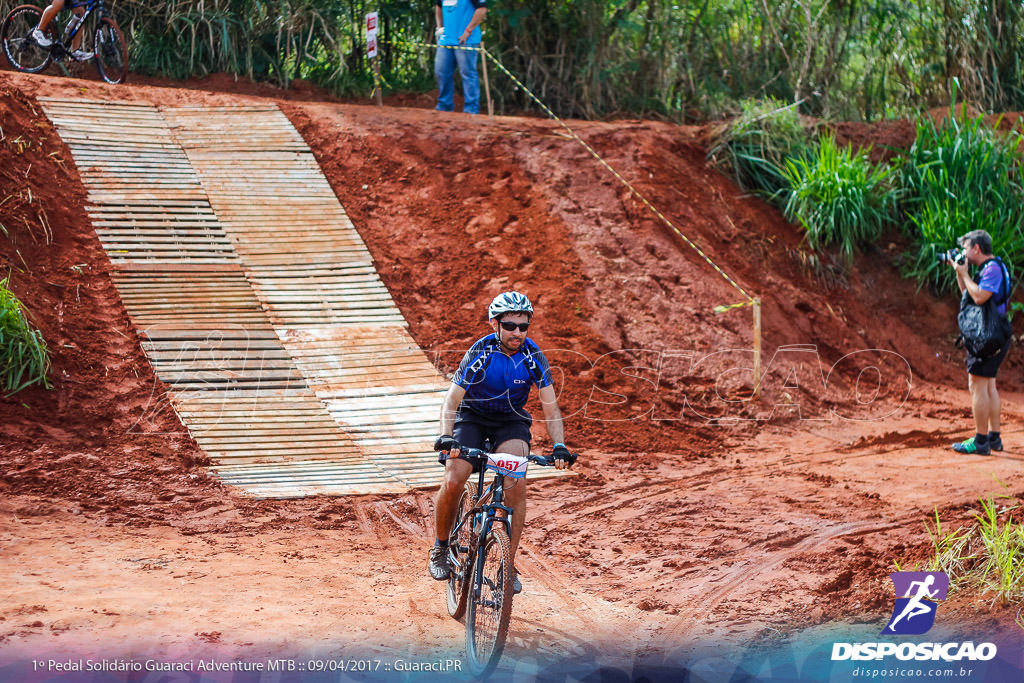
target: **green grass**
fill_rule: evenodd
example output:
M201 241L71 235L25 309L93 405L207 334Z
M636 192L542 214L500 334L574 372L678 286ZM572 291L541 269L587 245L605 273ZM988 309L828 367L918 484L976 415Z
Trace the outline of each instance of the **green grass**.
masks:
M51 388L47 376L50 366L50 361L45 342L40 332L29 324L24 306L8 288L9 277L0 281L0 388L9 395L37 383Z
M282 4L260 0L160 0L154 3L127 4L115 8L121 25L130 33L128 39L132 69L141 73L180 79L224 72L284 87L301 78L335 93L368 97L374 84L370 60L365 57L364 13L371 8L364 3L310 0ZM400 49L382 43L380 64L387 89L407 87L411 83L427 91L433 84L433 50ZM382 41L386 38L417 42L433 34L434 8L404 0L385 0L372 8L381 11Z
M890 185L890 167L886 164L872 165L865 150L853 151L851 147L839 148L831 134L821 136L815 155L787 159L784 172L788 190L784 211L788 220L805 228L808 244L817 251L826 246L837 246L849 262L856 251L877 241L894 211L897 193Z
M1017 504L999 507L993 499L980 499L981 510L974 514L975 523L952 530L943 527L936 510L934 527L925 524L933 544L934 556L929 563L928 570L945 572L950 578L951 586L973 588L994 596L993 601L1003 605L1019 604L1024 598L1024 522L1021 518L1021 507Z
M784 170L788 159L805 157L814 153L815 144L806 131L795 108L772 98L764 100L748 100L743 103L741 113L718 134L708 154L708 158L723 171L731 175L743 189L764 195L777 201L780 193L788 188Z
M937 294L957 290L955 274L948 266L937 261L936 254L956 246L956 239L973 229L984 229L992 236L994 253L1012 265L1024 264L1024 186L1021 179L1021 159L1018 149L1023 141L1019 133L997 133L980 118L965 120L951 116L938 126L929 118L918 123L916 138L901 167L902 209L906 220L903 224L913 242L903 274L917 280L920 285L929 285Z

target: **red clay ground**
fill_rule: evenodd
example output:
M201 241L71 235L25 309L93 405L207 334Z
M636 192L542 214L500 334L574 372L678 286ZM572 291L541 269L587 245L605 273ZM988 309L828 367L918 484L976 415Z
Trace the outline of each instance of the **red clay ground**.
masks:
M203 455L160 401L164 389L152 374L108 275L109 266L84 214L85 193L67 150L33 98L47 96L222 104L267 97L278 102L304 136L368 246L415 338L449 372L469 344L484 333L483 309L493 293L513 287L528 293L536 304L535 337L564 376L561 401L570 445L582 451L577 479L536 484L520 561L527 592L516 601L507 660L529 672L547 660L585 661L606 653L657 658L688 643L766 643L809 628L886 620L892 600L888 572L923 560L930 548L924 523L937 507L952 523L967 520L978 497L1004 495L1024 501L1021 356L1015 351L1000 374L1006 451L995 457L959 457L947 448L972 428L961 355L953 348L955 304L918 291L897 275L898 244L885 242L846 273L826 260L818 271L796 228L704 164L704 129L638 121L571 122L574 128L750 294L762 298L766 375L760 399L751 397L749 307L715 315L713 308L745 297L671 233L553 121L505 117L492 120L414 109L323 102L313 90L290 93L213 78L217 92L162 84L120 87L58 78L33 78L0 74L0 224L0 265L54 350L54 390L31 389L0 401L0 568L9 581L0 590L0 652L5 660L45 653L144 653L171 658L207 652L241 658L353 651L429 659L461 653L463 629L444 613L441 590L423 572L433 494L253 502L226 490L205 474ZM1020 634L1015 611L965 590L942 607L944 618L965 629ZM909 123L877 132L884 144L910 144ZM839 131L850 139L871 140L869 128L848 125Z

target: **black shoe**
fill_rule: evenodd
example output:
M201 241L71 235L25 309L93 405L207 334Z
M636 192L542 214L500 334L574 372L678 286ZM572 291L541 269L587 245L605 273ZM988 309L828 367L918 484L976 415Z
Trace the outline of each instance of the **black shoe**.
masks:
M995 437L990 436L989 441L989 446L992 451L1003 451L1003 444L1001 440L1001 436Z
M448 548L436 545L431 548L429 554L428 569L432 578L439 581L443 581L449 579L450 575L450 569L448 561Z
M513 569L513 577L512 586L514 595L522 593L522 585L519 576L518 571ZM502 572L500 569L497 578L497 585L501 586L502 580Z

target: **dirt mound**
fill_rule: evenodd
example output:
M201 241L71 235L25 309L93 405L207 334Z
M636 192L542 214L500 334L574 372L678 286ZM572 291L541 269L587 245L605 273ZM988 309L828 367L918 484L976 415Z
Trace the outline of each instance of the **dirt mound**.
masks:
M32 322L40 329L52 354L52 392L38 386L0 399L0 452L0 488L8 495L25 491L43 492L78 511L93 511L125 523L146 524L155 518L163 522L181 506L163 505L177 499L191 503L220 495L220 487L205 474L206 460L168 406L164 386L155 378L109 276L109 265L85 211L85 193L68 150L35 101L7 83L0 86L1 176L8 195L0 203L0 221L7 235L0 239L0 272L10 275L10 287L31 313Z
M752 321L749 307L716 314L714 306L745 301L745 297L666 226L555 123L516 119L478 120L407 110L291 104L284 107L313 148L336 193L361 229L382 274L422 346L439 354L439 365L451 371L464 348L485 331L482 312L491 292L519 288L537 301L536 338L566 372L562 400L575 432L599 446L623 445L646 451L714 440L703 430L707 420L796 420L832 414L861 419L884 416L906 399L910 385L929 382L960 384L963 374L953 345L955 301L937 300L898 276L898 245L885 243L858 260L851 270L805 249L800 232L764 202L741 194L733 184L707 167L697 130L649 122L573 124L582 136L746 291L763 299L764 376L760 401L751 400ZM877 397L861 394L865 368L881 367Z

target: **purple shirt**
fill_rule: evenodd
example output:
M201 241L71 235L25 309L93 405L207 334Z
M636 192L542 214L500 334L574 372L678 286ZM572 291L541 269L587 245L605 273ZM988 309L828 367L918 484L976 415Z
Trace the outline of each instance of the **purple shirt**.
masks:
M997 307L998 314L1005 315L1006 311L1006 297L1004 293L1006 285L1004 276L1003 269L997 259L991 258L983 265L978 283L981 290L992 292L993 301L1002 301Z

